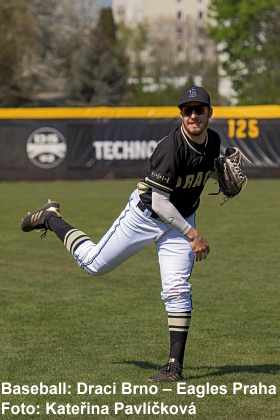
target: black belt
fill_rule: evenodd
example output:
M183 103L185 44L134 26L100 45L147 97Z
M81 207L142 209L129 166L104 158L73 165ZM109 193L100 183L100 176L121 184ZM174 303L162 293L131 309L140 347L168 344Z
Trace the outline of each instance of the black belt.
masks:
M145 210L149 210L150 214L151 212L150 216L154 219L159 219L159 216L152 210L148 209L146 205L140 200L137 205L137 206L143 213Z

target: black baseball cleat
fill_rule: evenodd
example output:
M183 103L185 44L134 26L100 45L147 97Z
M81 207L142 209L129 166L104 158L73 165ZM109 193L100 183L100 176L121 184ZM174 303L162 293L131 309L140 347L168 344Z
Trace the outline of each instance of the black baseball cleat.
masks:
M43 207L32 212L28 212L23 218L21 222L21 229L25 232L29 232L33 230L42 230L42 229L46 232L49 228L47 222L47 218L50 214L54 214L58 217L61 217L60 211L60 204L49 199L46 205L43 206Z
M162 367L157 374L149 378L149 381L154 382L172 382L185 381L185 379L182 375L182 367L179 362L175 359L170 359L167 364Z

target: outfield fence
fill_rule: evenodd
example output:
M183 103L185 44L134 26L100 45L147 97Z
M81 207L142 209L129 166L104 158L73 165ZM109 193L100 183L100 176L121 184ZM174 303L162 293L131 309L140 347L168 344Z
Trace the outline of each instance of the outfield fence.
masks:
M158 141L168 133L170 129L180 123L178 107L115 107L97 107L95 108L32 108L28 109L12 108L0 109L0 179L5 180L40 180L73 179L126 178L143 176L148 158L155 148ZM253 163L246 169L250 177L280 177L280 105L271 106L215 107L210 126L220 133L223 148L230 146L238 146Z

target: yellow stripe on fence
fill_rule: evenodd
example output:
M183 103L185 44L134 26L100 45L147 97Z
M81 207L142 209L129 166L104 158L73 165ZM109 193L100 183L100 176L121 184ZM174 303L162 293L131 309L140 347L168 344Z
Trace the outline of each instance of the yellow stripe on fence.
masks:
M9 120L28 119L32 120L37 119L118 119L139 119L176 118L180 115L177 107L89 107L83 108L73 107L69 108L47 107L42 108L0 108L0 119L5 120ZM215 119L242 118L275 119L280 118L280 105L260 105L256 106L224 107L214 107L214 112L213 116Z

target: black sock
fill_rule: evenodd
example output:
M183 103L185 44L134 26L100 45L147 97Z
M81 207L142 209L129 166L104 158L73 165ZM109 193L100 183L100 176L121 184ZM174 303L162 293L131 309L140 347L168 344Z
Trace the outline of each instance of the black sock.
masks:
M60 240L62 240L67 250L73 254L78 247L79 246L86 241L91 241L91 239L83 232L77 229L70 225L60 217L53 214L50 214L47 218L47 225L49 229L53 231L57 235Z
M170 350L169 359L174 359L178 361L182 367L183 366L184 356L186 343L191 320L191 312L168 312L168 324L170 336Z
M49 229L56 233L57 236L63 241L68 231L75 229L60 217L56 216L56 215L52 213L47 216L47 225Z

